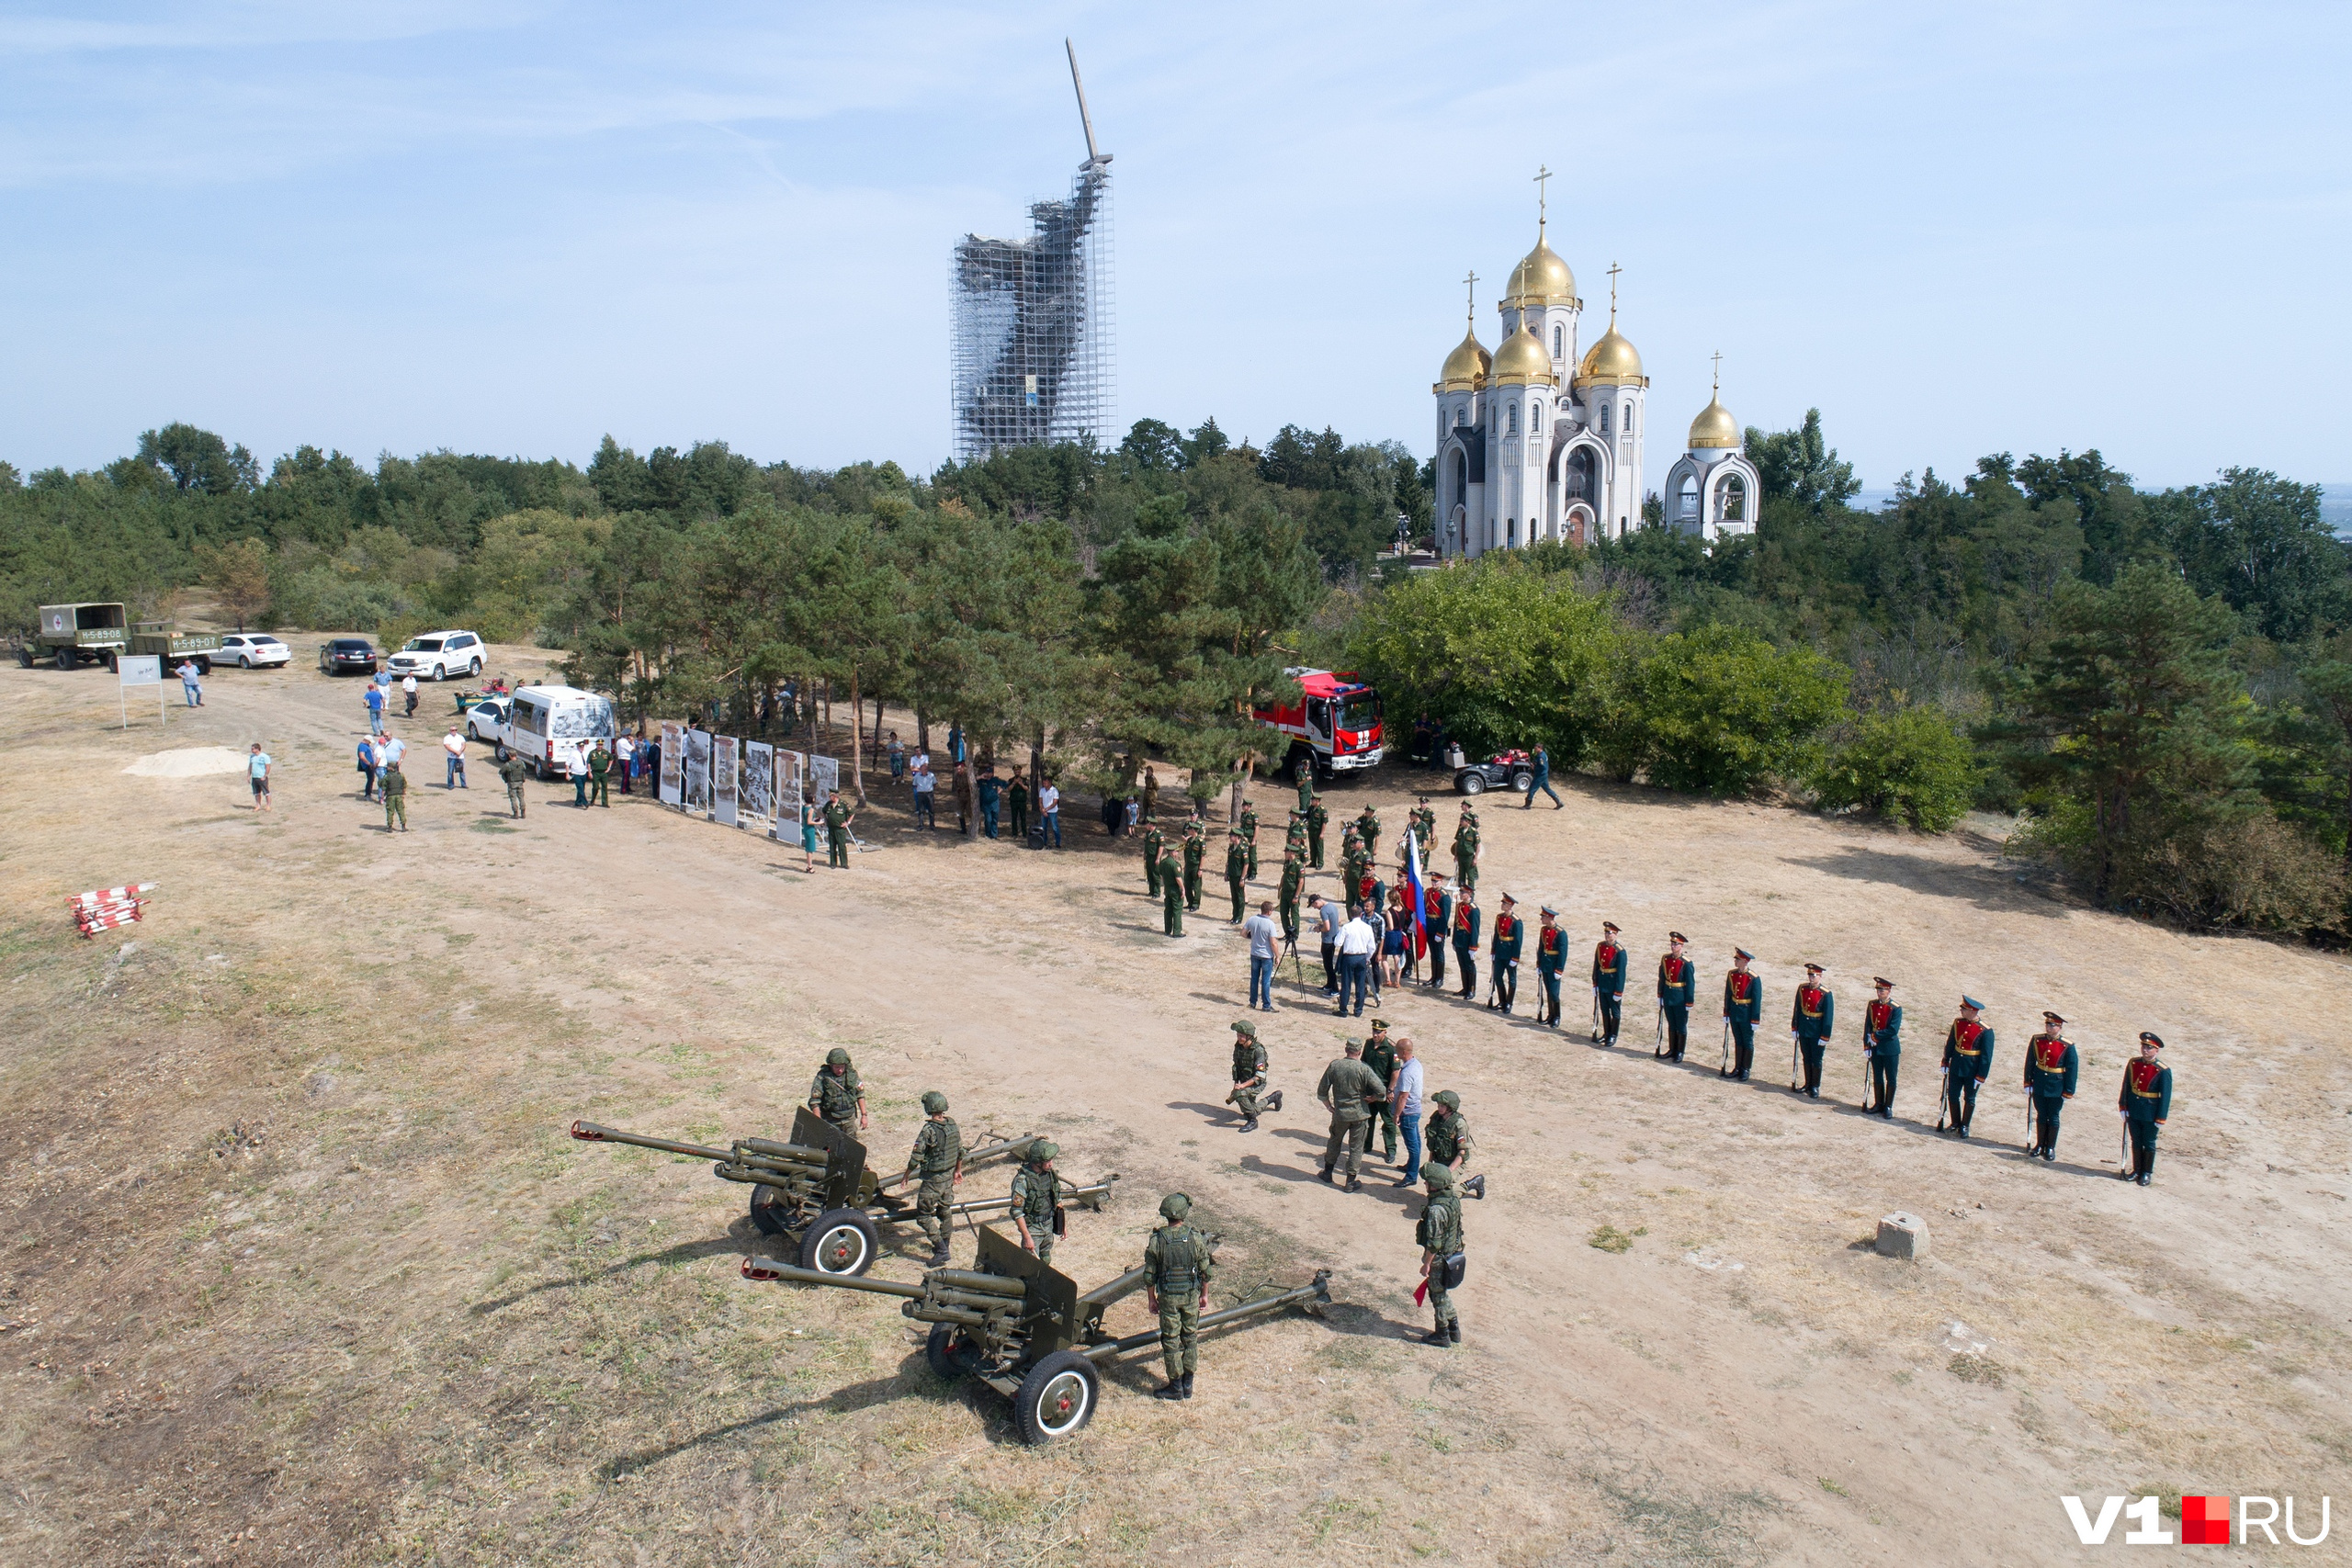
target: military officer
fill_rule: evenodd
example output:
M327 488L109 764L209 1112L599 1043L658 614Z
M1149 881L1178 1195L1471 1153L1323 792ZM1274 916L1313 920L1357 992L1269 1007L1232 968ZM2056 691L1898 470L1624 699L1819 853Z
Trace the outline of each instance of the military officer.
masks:
M1510 1016L1515 1004L1517 970L1523 945L1523 922L1514 914L1515 901L1507 892L1501 897L1488 951L1493 970L1488 1007Z
M1754 955L1743 948L1735 947L1733 968L1725 974L1723 1017L1729 1028L1736 1051L1733 1067L1721 1075L1744 1082L1749 1081L1753 1060L1755 1030L1760 1022L1762 1000L1761 979L1748 969Z
M1982 1004L1963 995L1961 1012L1950 1027L1942 1058L1943 1089L1951 1132L1963 1139L1969 1136L1969 1128L1979 1089L1989 1074L1996 1042L1994 1032L1979 1021Z
M1380 839L1379 822L1374 806L1367 802L1356 821L1359 841L1368 858L1376 855Z
M1239 924L1244 918L1247 877L1251 870L1245 841L1238 832L1229 834L1225 866L1225 874L1230 897L1232 911L1231 923Z
M1561 1017L1561 986L1566 959L1566 932L1556 924L1556 910L1549 905L1540 906L1537 964L1542 993L1538 1020L1557 1029Z
M1012 1204L1010 1214L1016 1225L1023 1247L1035 1256L1041 1263L1049 1263L1055 1244L1059 1218L1058 1179L1052 1167L1059 1153L1057 1145L1045 1138L1032 1141L1023 1162L1015 1169L1010 1190Z
M854 815L837 793L828 799L822 814L828 840L828 867L846 869L848 865L849 829Z
M925 1092L921 1100L927 1119L920 1127L907 1162L905 1179L919 1180L915 1204L917 1223L933 1247L929 1267L943 1267L949 1261L952 1229L947 1212L955 1186L961 1180L964 1148L957 1124L947 1115L948 1100L943 1093L933 1090Z
M1328 809L1318 797L1307 806L1304 818L1306 839L1311 867L1315 869L1324 869L1324 839L1329 818Z
M1265 1109L1280 1110L1280 1094L1264 1095L1269 1061L1253 1021L1240 1020L1232 1025L1235 1036L1232 1051L1233 1087L1227 1102L1234 1105L1243 1119L1238 1130L1242 1133L1254 1132L1258 1127L1262 1100Z
M1475 902L1475 890L1465 886L1453 902L1451 931L1457 968L1461 975L1460 996L1465 999L1475 999L1476 970L1475 958L1481 930L1481 915Z
M497 771L506 785L510 817L519 818L526 817L526 805L524 784L526 774L526 765L519 752L509 750L505 761L498 765Z
M1465 799L1460 809L1460 818L1453 842L1453 857L1456 863L1455 881L1466 893L1475 892L1478 865L1479 831L1475 809Z
M2172 1088L2172 1072L2158 1060L2165 1043L2154 1033L2143 1031L2139 1034L2140 1056L2127 1065L2118 1105L2125 1120L2132 1150L2132 1165L2120 1176L2143 1187L2151 1184L2159 1129L2168 1117Z
M1687 1046L1689 1012L1695 1000L1695 968L1686 954L1687 938L1679 931L1671 931L1669 952L1659 960L1656 993L1666 1024L1665 1059L1678 1064L1683 1060Z
M1245 797L1239 819L1239 830L1246 842L1247 852L1246 875L1253 880L1259 874L1258 844L1260 819L1255 804Z
M1622 1000L1630 964L1628 950L1617 940L1621 929L1614 922L1603 921L1603 937L1596 945L1591 968L1591 984L1599 1012L1599 1031L1592 1039L1610 1047L1617 1045L1622 1018Z
M1202 868L1205 852L1205 827L1202 818L1197 814L1185 824L1182 846L1183 883L1186 908L1196 913L1201 908L1203 887Z
M844 1134L851 1134L853 1117L859 1132L867 1127L869 1120L861 1080L845 1048L831 1048L812 1082L808 1100L808 1109Z
M2030 1039L2027 1044L2023 1084L2031 1100L2035 1141L2030 1152L2053 1164L2064 1104L2075 1093L2079 1063L2076 1047L2063 1036L2064 1017L2053 1011L2044 1010L2045 1029Z
M1430 1195L1417 1226L1417 1239L1422 1249L1421 1272L1428 1282L1428 1297L1436 1325L1423 1339L1426 1344L1442 1346L1459 1345L1461 1338L1458 1318L1447 1285L1449 1259L1464 1250L1463 1220L1453 1171L1446 1166L1431 1164L1422 1173Z
M1427 874L1423 897L1423 915L1429 937L1429 987L1433 989L1442 989L1445 978L1444 953L1451 930L1453 901L1452 895L1444 886L1445 874L1431 872Z
M1411 818L1419 850L1419 864L1425 882L1429 875L1429 865L1433 851L1433 840L1436 829L1436 815L1428 796L1421 795Z
M1206 1308L1214 1261L1207 1238L1185 1224L1191 1209L1190 1196L1178 1191L1163 1198L1159 1210L1166 1223L1152 1233L1145 1250L1147 1307L1159 1316L1163 1359L1169 1382L1153 1396L1175 1401L1193 1397L1198 1320Z
M1159 866L1164 845L1164 835L1157 822L1148 820L1141 837L1148 897L1159 897L1160 892Z
M1311 760L1295 769L1297 788L1297 807L1301 813L1306 813L1316 801L1316 793L1313 786L1314 779L1313 767Z
M1797 988L1792 1007L1792 1033L1803 1058L1803 1091L1808 1098L1819 1100L1825 1050L1834 1030L1834 995L1820 983L1825 969L1817 964L1805 964L1806 981Z
M1326 1182L1334 1182L1334 1167L1344 1164L1346 1175L1345 1191L1361 1192L1360 1145L1374 1100L1385 1092L1385 1087L1362 1060L1363 1042L1351 1039L1345 1043L1344 1055L1329 1063L1318 1084L1317 1096L1331 1114L1321 1175Z
M1164 846L1159 865L1159 880L1163 907L1163 932L1169 937L1181 937L1183 931L1182 919L1184 909L1182 876L1173 846Z
M1892 1000L1893 980L1874 976L1875 998L1866 1007L1863 1043L1871 1086L1871 1102L1865 1110L1891 1121L1899 1067L1901 1048L1900 1038L1903 1009Z
M1286 850L1283 868L1278 888L1278 911L1286 941L1294 944L1296 941L1299 926L1299 897L1304 874L1299 853L1295 848Z
M1396 1060L1396 1047L1387 1033L1388 1025L1384 1019L1372 1019L1372 1033L1365 1041L1362 1055L1363 1064L1379 1079L1383 1092L1377 1107L1377 1119L1384 1146L1384 1162L1393 1166L1396 1163L1398 1128L1391 1099L1386 1091L1394 1080ZM1368 1119L1363 1127L1363 1142L1368 1156L1373 1131L1373 1121Z

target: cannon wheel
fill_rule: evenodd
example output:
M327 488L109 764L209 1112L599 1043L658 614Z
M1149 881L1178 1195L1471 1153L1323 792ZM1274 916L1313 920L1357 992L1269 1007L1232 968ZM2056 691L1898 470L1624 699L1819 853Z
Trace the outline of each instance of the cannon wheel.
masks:
M1023 1441L1035 1447L1073 1435L1090 1422L1099 1393L1099 1374L1092 1361L1074 1351L1063 1350L1047 1355L1026 1373L1016 1395L1017 1416Z
M797 1207L781 1189L762 1184L753 1186L750 1201L750 1216L756 1228L764 1235L780 1236L790 1234Z
M972 1347L963 1339L961 1328L956 1324L933 1324L927 1339L925 1352L930 1370L943 1381L956 1382L978 1369L978 1358Z
M823 1213L808 1229L801 1247L801 1267L831 1274L859 1277L866 1272L877 1254L878 1239L875 1223L861 1210L837 1209Z

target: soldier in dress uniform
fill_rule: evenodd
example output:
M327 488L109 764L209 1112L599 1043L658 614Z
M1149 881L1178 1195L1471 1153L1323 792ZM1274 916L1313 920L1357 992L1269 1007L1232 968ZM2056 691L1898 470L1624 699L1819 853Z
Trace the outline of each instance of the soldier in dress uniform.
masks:
M1536 962L1542 991L1539 1021L1557 1029L1561 1017L1561 978L1566 960L1566 933L1556 923L1556 910L1550 905L1540 906Z
M1238 1131L1247 1133L1257 1131L1261 1108L1261 1100L1268 1077L1268 1058L1253 1021L1240 1021L1233 1024L1234 1036L1232 1058L1233 1088L1227 1098L1244 1119ZM1269 1108L1279 1109L1278 1098L1266 1097L1275 1100Z
M1324 864L1324 834L1328 824L1329 813L1319 798L1312 803L1300 819L1303 847L1306 850L1312 869L1322 869Z
M1465 893L1474 893L1476 886L1479 835L1476 815L1474 807L1465 799L1460 808L1460 818L1453 842L1453 856L1456 863L1455 881Z
M1166 1224L1154 1230L1146 1246L1145 1258L1147 1306L1159 1319L1167 1384L1154 1393L1154 1397L1179 1401L1193 1397L1198 1319L1206 1309L1214 1259L1207 1238L1185 1224L1192 1205L1188 1195L1179 1192L1164 1196L1159 1210Z
M1476 976L1475 959L1481 929L1481 914L1475 902L1475 890L1465 886L1454 900L1452 918L1452 943L1461 977L1460 996L1465 999L1474 999Z
M1159 865L1164 846L1164 835L1156 821L1148 821L1141 835L1144 864L1148 886L1148 897L1158 897L1160 892Z
M2022 1083L2031 1099L2035 1140L2030 1152L2053 1164L2064 1103L2075 1093L2079 1063L2077 1048L2062 1034L2064 1020L2057 1012L2044 1010L2045 1028L2028 1041Z
M1426 877L1423 894L1423 916L1429 937L1429 987L1433 989L1442 989L1445 978L1444 953L1452 928L1453 897L1443 886L1445 874L1431 872Z
M1596 945L1591 964L1590 983L1599 1011L1599 1031L1592 1037L1595 1042L1612 1047L1617 1043L1621 1027L1623 996L1630 965L1628 951L1618 940L1621 928L1611 921L1603 921L1603 937Z
M837 1047L831 1050L812 1082L808 1100L808 1109L844 1134L853 1133L853 1118L857 1131L870 1124L860 1077L855 1071L849 1052Z
M1238 821L1239 830L1246 843L1246 875L1253 880L1259 874L1258 840L1260 819L1254 802L1245 797Z
M1308 832L1307 818L1294 808L1289 814L1285 829L1285 853L1296 852L1304 859L1308 850ZM1319 849L1315 862L1319 867Z
M2127 1126L2132 1152L2132 1167L2120 1174L2143 1187L2151 1184L2159 1129L2168 1117L2172 1088L2172 1072L2158 1060L2165 1043L2154 1033L2143 1031L2139 1034L2140 1056L2127 1065L2118 1104Z
M1315 802L1317 797L1313 785L1314 774L1312 761L1297 770L1297 808L1302 813L1306 813Z
M1817 964L1805 964L1806 981L1797 988L1792 1007L1791 1032L1803 1058L1803 1092L1809 1098L1818 1100L1825 1051L1834 1031L1834 994L1820 983L1825 969Z
M1296 941L1299 926L1299 897L1304 874L1299 852L1293 848L1286 850L1283 867L1278 888L1278 912L1286 940L1294 944Z
M1510 1016L1515 1003L1517 972L1523 944L1523 921L1514 914L1515 899L1506 892L1501 898L1489 945L1489 955L1493 969L1489 1008Z
M1453 1170L1446 1166L1431 1164L1422 1173L1430 1194L1417 1226L1417 1239L1422 1249L1421 1271L1429 1285L1428 1298L1436 1324L1423 1343L1442 1346L1459 1345L1461 1338L1458 1318L1445 1280L1446 1258L1464 1250L1464 1229L1459 1198Z
M822 819L827 831L828 848L828 867L848 869L849 829L854 815L837 792L829 798L823 809Z
M1011 1216L1015 1224L1023 1247L1044 1263L1049 1262L1055 1244L1059 1183L1052 1164L1058 1155L1058 1145L1040 1138L1031 1144L1023 1163L1015 1170L1010 1190L1012 1201Z
M1164 845L1159 864L1159 879L1163 908L1163 931L1169 937L1181 937L1182 933L1183 895L1182 877L1174 848Z
M927 1118L920 1128L907 1161L905 1179L920 1181L914 1204L918 1224L933 1247L929 1267L944 1267L949 1260L952 1228L947 1213L955 1185L960 1182L964 1147L956 1123L947 1116L948 1101L943 1092L926 1091L921 1100Z
M1425 882L1430 874L1429 866L1433 852L1433 841L1437 825L1436 815L1428 796L1422 795L1411 818L1419 848L1419 864Z
M1942 1059L1943 1089L1951 1132L1966 1139L1979 1089L1989 1074L1996 1042L1994 1032L1979 1021L1983 1004L1963 995L1961 1013L1949 1029Z
M1735 1062L1726 1076L1742 1082L1749 1081L1753 1062L1755 1030L1760 1022L1762 1005L1761 979L1748 969L1754 955L1743 948L1734 948L1734 966L1725 976L1723 1018L1729 1027L1735 1049Z
M1205 831L1204 820L1196 813L1185 825L1182 845L1184 903L1189 911L1197 912L1201 908L1203 884L1201 872L1205 852Z
M1247 878L1250 873L1249 852L1240 833L1229 833L1225 866L1225 874L1228 887L1232 908L1231 923L1239 924L1244 918Z
M1687 939L1679 931L1669 932L1670 949L1659 961L1656 992L1667 1025L1665 1060L1677 1063L1683 1061L1687 1045L1689 1012L1695 1000L1695 968L1686 954Z
M1379 821L1374 807L1367 802L1356 820L1358 839L1367 857L1376 855L1380 836Z
M1893 980L1874 976L1875 998L1866 1008L1863 1044L1869 1068L1872 1094L1866 1111L1890 1121L1898 1077L1901 1048L1900 1040L1903 1009L1892 1000Z
M1379 1079L1384 1092L1377 1107L1377 1118L1383 1141L1385 1164L1396 1165L1398 1146L1399 1132L1392 1101L1386 1092L1393 1081L1396 1064L1396 1051L1387 1033L1388 1025L1384 1019L1372 1019L1372 1034L1366 1039L1361 1059L1365 1066ZM1368 1119L1363 1129L1365 1150L1368 1156L1374 1123Z

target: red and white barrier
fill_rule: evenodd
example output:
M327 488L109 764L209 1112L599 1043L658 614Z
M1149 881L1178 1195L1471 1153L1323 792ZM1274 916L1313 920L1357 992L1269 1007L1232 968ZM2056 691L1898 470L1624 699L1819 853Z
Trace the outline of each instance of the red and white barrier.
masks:
M107 903L117 903L135 898L137 895L154 890L156 884L138 884L81 893L74 896L71 901L75 907Z
M87 939L97 932L143 919L143 911L150 900L137 896L155 889L155 884L139 884L90 891L74 896L69 902L80 933Z

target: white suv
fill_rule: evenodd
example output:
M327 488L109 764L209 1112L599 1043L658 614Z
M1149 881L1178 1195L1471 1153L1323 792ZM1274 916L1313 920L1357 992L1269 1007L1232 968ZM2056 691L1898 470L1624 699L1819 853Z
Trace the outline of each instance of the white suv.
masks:
M483 669L483 643L478 636L469 631L444 631L414 637L389 659L388 670L395 677L413 675L440 681L454 676L479 676Z

